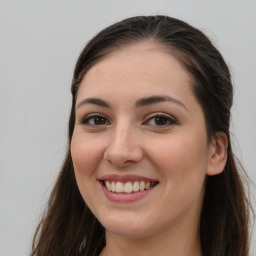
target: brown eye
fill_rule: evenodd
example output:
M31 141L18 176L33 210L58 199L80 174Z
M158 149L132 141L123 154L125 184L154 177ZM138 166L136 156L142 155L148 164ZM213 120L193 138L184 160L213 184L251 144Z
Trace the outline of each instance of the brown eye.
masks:
M168 123L168 119L167 118L162 116L157 116L159 117L155 117L155 124L158 125L166 125Z
M97 125L102 125L106 124L106 121L108 121L104 118L100 116L96 117L93 119L94 124Z
M91 115L82 120L82 124L92 125L93 127L93 125L97 126L102 125L109 125L110 123L107 118L104 117L100 115Z
M178 123L171 117L167 115L162 114L158 114L156 115L155 115L150 118L145 122L144 121L144 125L157 126L168 126L173 125Z

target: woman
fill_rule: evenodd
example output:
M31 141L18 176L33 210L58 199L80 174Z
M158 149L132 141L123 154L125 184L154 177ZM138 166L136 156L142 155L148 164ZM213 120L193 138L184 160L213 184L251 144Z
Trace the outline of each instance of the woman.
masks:
M229 70L222 57L206 36L198 30L179 20L164 16L149 16L126 19L103 30L89 42L79 57L74 73L72 88L73 101L69 125L69 146L66 158L58 179L51 195L46 213L36 231L31 255L83 255L94 256L137 255L244 256L248 255L249 242L248 233L249 205L232 151L229 128L233 93Z

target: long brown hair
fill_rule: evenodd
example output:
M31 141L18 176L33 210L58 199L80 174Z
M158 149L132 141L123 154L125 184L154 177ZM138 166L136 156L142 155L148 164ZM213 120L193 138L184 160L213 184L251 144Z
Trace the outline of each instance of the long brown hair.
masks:
M202 252L204 256L249 256L249 220L250 204L247 198L244 186L239 169L232 151L230 136L230 111L233 99L233 89L229 70L224 60L219 52L202 32L182 21L165 16L140 16L124 20L105 29L98 34L86 45L79 58L75 68L71 90L72 94L72 106L69 123L69 146L73 133L75 118L75 107L77 89L82 78L91 66L113 50L133 42L150 39L164 46L179 60L193 77L193 91L203 109L206 122L208 138L212 138L219 131L225 132L228 139L228 159L224 170L221 174L214 176L207 176L206 181L206 187L200 222L200 233ZM48 202L48 206L34 236L31 256L44 256L54 255L95 256L99 254L105 245L105 234L104 229L89 209L81 196L76 183L70 151L70 147L68 147L64 163Z

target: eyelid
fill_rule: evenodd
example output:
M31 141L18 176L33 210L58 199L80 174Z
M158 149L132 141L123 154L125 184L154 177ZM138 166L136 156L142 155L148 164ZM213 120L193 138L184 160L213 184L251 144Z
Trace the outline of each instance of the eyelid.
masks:
M92 125L88 123L86 123L90 118L101 117L105 119L109 122L110 125L111 123L111 122L108 117L107 117L104 115L100 113L99 113L95 112L97 113L92 113L85 115L82 119L81 117L80 124L94 126L98 126L96 125Z
M91 113L86 115L82 118L81 118L79 123L84 125L93 126L101 126L108 125L112 123L109 118L105 115L97 112L93 113ZM162 112L156 112L148 115L143 119L146 121L143 121L142 125L148 125L147 123L152 119L158 117L163 117L167 119L170 123L165 125L150 125L153 126L161 127L163 128L167 126L171 126L177 124L179 124L178 123L177 119L170 115ZM90 118L94 118L97 117L101 117L105 119L109 123L107 124L98 125L94 124L89 124L88 121Z
M171 125L178 124L178 123L177 119L170 115L162 112L155 112L157 113L153 113L147 116L146 115L146 120L142 123L144 124L150 120L152 119L161 116L159 117L163 117L169 120L172 124L163 125L163 127L169 126ZM159 127L161 126L159 125L154 125Z

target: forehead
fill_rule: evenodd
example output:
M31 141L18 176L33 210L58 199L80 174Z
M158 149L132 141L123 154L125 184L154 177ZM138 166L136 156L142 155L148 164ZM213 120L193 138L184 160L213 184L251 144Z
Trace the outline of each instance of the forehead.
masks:
M128 89L130 91L141 91L146 93L147 90L156 90L156 93L167 93L171 90L174 94L175 91L192 92L190 84L192 79L190 75L182 64L171 53L166 47L148 40L148 41L137 42L123 47L110 53L100 60L89 69L83 78L78 91L78 98L79 96L79 91L89 93L99 93L108 90L115 91Z

